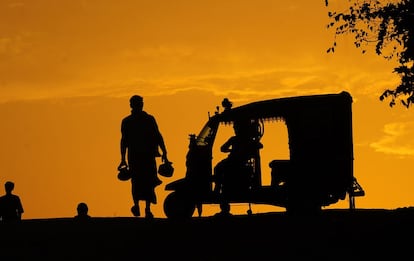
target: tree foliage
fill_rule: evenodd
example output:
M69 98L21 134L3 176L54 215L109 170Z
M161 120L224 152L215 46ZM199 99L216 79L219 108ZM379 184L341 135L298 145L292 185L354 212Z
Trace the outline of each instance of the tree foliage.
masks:
M414 103L414 0L396 0L392 1L364 0L349 0L349 8L343 12L333 12L329 11L328 15L331 20L327 27L335 29L335 39L332 47L330 47L326 52L334 52L336 45L336 36L340 35L349 34L354 35L354 43L357 48L361 48L364 54L366 51L366 47L372 44L375 45L375 53L387 59L396 59L398 62L398 67L394 68L393 72L399 75L400 81L399 85L394 88L386 89L379 97L381 101L388 99L391 107L398 101L407 108ZM325 6L329 5L328 0L325 0Z

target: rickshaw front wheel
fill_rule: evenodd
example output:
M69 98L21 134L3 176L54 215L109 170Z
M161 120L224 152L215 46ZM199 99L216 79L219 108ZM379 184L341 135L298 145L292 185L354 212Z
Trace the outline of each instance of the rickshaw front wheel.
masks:
M182 194L176 192L172 192L165 198L163 208L164 206L164 212L169 219L187 219L192 217L196 207L196 204L195 204L187 199L189 198Z

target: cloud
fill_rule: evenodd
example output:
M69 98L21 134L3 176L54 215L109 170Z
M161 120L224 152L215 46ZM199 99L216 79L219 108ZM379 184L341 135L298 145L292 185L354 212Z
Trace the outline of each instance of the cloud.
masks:
M412 138L414 134L414 120L409 122L397 122L386 124L383 129L384 135L377 141L371 143L370 145L375 151L380 152L386 154L395 155L403 157L409 157L414 156L414 141Z
M25 6L25 4L21 2L12 2L14 3L10 3L9 2L8 7L13 8L20 8Z
M366 75L344 73L339 70L328 70L325 65L311 66L307 64L285 65L277 67L251 68L242 67L239 71L234 69L224 70L218 70L212 73L191 73L179 75L161 75L157 77L144 76L140 77L114 77L110 79L101 79L82 82L66 83L62 82L57 88L51 88L38 86L28 89L25 93L25 98L29 98L33 94L33 98L59 97L94 96L118 97L129 96L131 92L138 92L146 96L160 96L195 90L207 91L216 96L229 96L244 100L254 100L269 97L284 97L288 96L340 92L344 90L349 91L355 96L362 94L366 95L382 82L374 80ZM3 100L10 98L9 94L5 92L2 96ZM164 49L164 54L176 51ZM182 50L183 55L188 52Z
M146 96L156 96L171 95L180 92L195 90L207 91L212 93L217 96L227 96L231 95L244 99L258 99L270 96L277 97L293 95L300 93L301 95L314 93L331 92L339 92L331 88L324 88L327 84L324 78L318 77L320 68L274 68L262 70L245 71L236 72L194 75L179 77L167 77L163 79L132 79L122 82L115 82L103 85L98 84L94 87L90 87L82 93L87 93L94 95L114 96L118 97L123 96L129 96L132 91L138 91Z
M359 95L367 95L377 97L385 88L396 86L394 76L389 68L382 63L375 67L364 65L352 66L354 59L343 59L342 56L330 57L316 53L280 52L273 54L268 50L260 49L236 48L231 45L219 50L203 46L180 43L160 43L155 45L145 44L133 47L125 46L109 54L92 56L84 55L69 55L70 60L60 61L55 54L52 58L43 57L39 63L27 63L28 58L17 63L3 63L7 71L0 83L3 93L0 101L15 99L24 92L24 99L40 99L51 97L99 96L116 97L129 96L131 92L137 91L147 96L160 96L195 90L207 91L217 96L232 96L242 100L255 100L270 97L280 97L349 91L356 100ZM0 54L20 52L28 47L27 43L30 35L24 37L0 38ZM45 67L42 63L47 63ZM20 77L24 73L24 78Z
M28 48L30 45L26 40L27 35L16 35L18 36L8 37L4 37L0 38L0 57L1 55L4 59L4 56L8 56L17 55L22 53L24 49Z

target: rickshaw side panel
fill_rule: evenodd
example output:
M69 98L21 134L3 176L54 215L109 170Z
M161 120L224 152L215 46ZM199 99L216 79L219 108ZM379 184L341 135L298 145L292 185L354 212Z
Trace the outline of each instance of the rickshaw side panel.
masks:
M343 94L343 95L323 100L319 103L311 104L307 106L299 106L296 110L292 110L286 120L288 126L289 144L292 167L290 182L292 190L292 197L303 197L312 195L324 205L328 205L335 202L339 199L343 199L353 180L353 158L352 125L352 113L351 108L352 100L350 96Z

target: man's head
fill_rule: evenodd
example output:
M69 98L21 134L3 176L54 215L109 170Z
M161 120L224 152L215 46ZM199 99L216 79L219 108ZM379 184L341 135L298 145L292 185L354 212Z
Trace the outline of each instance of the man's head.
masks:
M5 189L6 193L11 193L13 191L14 187L14 183L10 181L7 181L5 184Z
M137 95L133 95L130 99L130 107L134 110L142 110L143 108L143 98L141 96Z
M80 203L79 203L77 207L77 211L79 215L87 215L88 213L88 207L86 203L82 202Z

